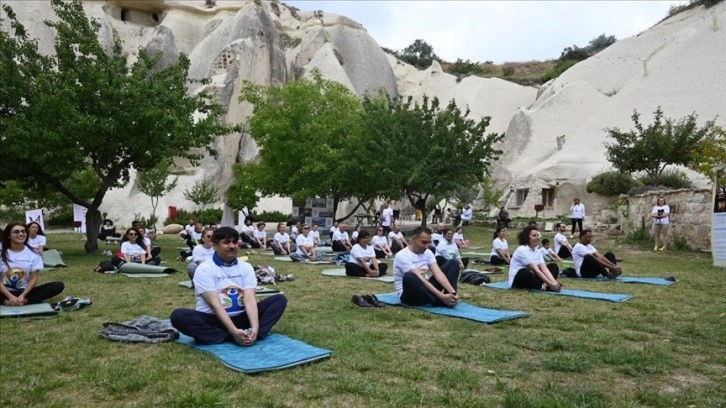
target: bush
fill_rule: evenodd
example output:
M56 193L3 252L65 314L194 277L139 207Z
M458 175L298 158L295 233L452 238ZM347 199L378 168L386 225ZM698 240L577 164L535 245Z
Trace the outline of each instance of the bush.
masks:
M165 225L173 224L173 223L185 225L190 218L205 224L217 223L221 222L223 211L222 209L207 209L203 211L188 211L178 207L176 220L165 219L163 223Z
M574 65L580 61L574 60L565 60L557 63L557 64L554 68L543 75L542 80L543 83L555 78L559 77L561 74Z
M634 179L630 175L616 171L612 171L596 175L587 185L586 189L588 193L596 193L605 196L611 196L628 193L633 188L641 184L640 182Z
M60 226L67 227L73 225L74 220L72 207L68 206L64 206L49 214L48 218L45 223L50 226ZM23 217L21 220L25 218Z
M626 242L630 243L641 244L646 244L651 245L654 241L653 237L651 237L647 228L645 224L645 218L641 216L641 223L640 228L635 230L626 237Z
M693 188L693 183L688 179L687 175L683 172L675 170L666 170L661 173L657 180L647 175L637 178L643 185L650 186L665 186L665 189L672 189Z
M503 69L503 76L508 77L514 75L515 71L515 68L511 66L505 66Z
M259 214L254 213L250 213L250 217L255 221L276 222L287 222L292 218L292 214L284 214L278 211L265 211Z

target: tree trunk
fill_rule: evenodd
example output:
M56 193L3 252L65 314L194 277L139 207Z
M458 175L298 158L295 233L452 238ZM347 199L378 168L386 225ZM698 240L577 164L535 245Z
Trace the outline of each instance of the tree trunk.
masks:
M87 253L96 253L98 250L98 235L102 222L102 217L101 212L97 209L91 209L89 208L86 213L86 237L87 239L84 246Z

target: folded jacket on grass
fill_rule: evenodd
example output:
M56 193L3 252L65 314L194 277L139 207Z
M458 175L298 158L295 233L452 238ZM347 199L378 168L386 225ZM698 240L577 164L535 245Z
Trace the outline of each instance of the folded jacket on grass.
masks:
M552 295L569 296L590 299L602 300L614 302L622 302L632 297L633 296L622 294L600 293L580 290L566 289L562 288L560 292L554 292L542 290L531 290L531 292L550 294ZM510 289L507 281L492 283L481 285L488 287L498 289Z
M315 347L280 334L268 334L265 339L257 341L252 346L246 347L230 342L212 345L197 344L192 338L181 334L177 342L187 345L197 350L205 352L218 358L222 364L231 369L245 373L256 373L287 368L327 358L332 355L332 351Z
M442 306L414 306L414 308L432 313L446 316L462 318L485 323L494 323L506 320L529 316L529 314L521 311L497 310L484 308L460 302L453 308ZM379 301L390 305L399 306L408 306L401 302L397 293L393 292L394 293L377 294L376 297Z
M614 281L624 283L639 283L643 284L664 285L671 285L675 283L675 281L668 280L664 278L650 277L630 277L620 276L613 280L607 278L603 276L599 276L595 278L571 278L586 281L595 281L599 282L604 281Z
M347 276L344 268L338 268L334 269L330 269L324 270L321 273L326 276L337 277L349 277L351 276ZM393 276L385 275L386 276L374 277L351 277L353 278L365 279L370 280L374 280L387 283L392 283L394 280Z
M55 315L59 312L52 308L50 304L46 303L38 303L40 304L35 304L19 306L10 306L0 305L0 318L11 317L26 317L49 316Z
M311 261L307 260L309 261L299 261L299 263L310 264L318 265L327 264L331 264L331 262L329 261ZM284 262L293 262L293 260L288 256L276 256L275 255L274 260Z
M170 267L136 263L130 262L126 262L119 267L118 270L119 273L128 274L170 274L176 272L176 269Z
M42 255L42 259L44 267L50 267L48 268L57 267L67 267L67 266L62 259L60 254L57 250L52 249L43 251Z

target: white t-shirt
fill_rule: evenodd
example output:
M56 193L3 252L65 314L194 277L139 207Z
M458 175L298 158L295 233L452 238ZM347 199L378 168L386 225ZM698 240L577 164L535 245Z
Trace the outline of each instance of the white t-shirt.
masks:
M385 227L390 227L393 215L393 210L389 207L385 209L384 209L381 214L382 218L381 225Z
M192 230L190 234L191 239L194 241L200 241L202 237L202 232L197 232L194 230Z
M669 219L670 209L668 205L661 206L655 206L650 214L655 215L667 215L662 218L655 218L654 223L658 225L665 225L669 224Z
M389 242L389 246L393 246L394 239L397 239L401 241L402 242L404 241L404 237L402 233L400 231L397 233L393 232L395 231L390 231L388 235Z
M556 255L557 254L553 252L552 248L548 249L543 247L538 247L537 249L541 254L543 258L545 261L553 259L552 254Z
M436 232L431 235L432 244L433 243L440 242L444 241L444 236L440 232Z
M563 234L558 232L555 236L554 239L554 251L555 253L559 253L560 247L564 245L568 242L567 237Z
M235 316L244 312L243 291L250 288L256 288L257 284L256 276L252 267L249 263L238 261L235 265L227 266L215 263L219 259L213 256L213 258L204 262L197 267L193 280L196 298L196 310L204 313L215 314L201 295L206 292L213 291L217 294L222 305L230 316Z
M584 219L585 217L585 208L584 204L580 203L581 204L573 205L570 210L571 214L570 218L577 219Z
M28 237L27 241L27 245L34 249L36 249L41 246L45 247L46 243L46 237L43 235L38 234L35 238L32 238Z
M335 233L339 231L339 228L335 226L332 226L329 231L330 231L330 233L334 236Z
M598 251L596 249L591 243L586 246L578 242L573 248L572 254L575 265L575 270L578 277L581 277L581 267L585 256L594 253Z
M191 235L195 230L195 225L193 224L189 225L188 223L185 227L185 231L191 236Z
M144 236L143 238L144 244L148 250L149 249L152 247L152 243L150 239L148 237Z
M528 268L528 265L532 264L539 265L544 263L544 260L540 251L533 249L526 245L522 245L515 250L512 256L509 268L508 277L508 282L510 289L514 279L518 271L523 268Z
M395 288L399 296L402 294L402 281L404 274L416 268L426 269L427 273L423 275L425 279L429 279L432 274L431 269L431 265L436 263L434 254L428 249L421 254L417 254L413 252L407 247L398 252L394 259L394 271L393 275Z
M209 259L215 254L215 250L213 246L209 248L206 248L200 244L195 246L192 252L192 262L199 263L205 261Z
M387 240L385 236L374 235L371 239L371 244L374 248L380 250L378 251L383 251L385 248L387 244Z
M309 234L308 235L312 240L313 238L314 245L320 245L320 232L315 230L310 230Z
M359 244L355 244L352 248L350 252L350 256L349 261L357 264L362 267L363 266L358 258L363 258L365 263L370 266L374 257L375 259L375 252L373 246L367 245L365 249Z
M285 247L288 242L289 244L290 238L290 237L288 233L284 233L276 232L273 237L273 241L277 242L279 246L284 247Z
M243 225L241 228L241 232L247 234L247 235L252 236L255 230L255 227L251 225Z
M352 236L351 234L351 239L354 241L356 241L359 233L359 231L353 231Z
M464 239L463 233L455 232L453 235L452 240L455 241L463 241Z
M124 241L121 246L121 252L129 256L132 261L140 260L140 254L145 254L148 252L138 244L129 242L130 241Z
M263 229L264 230L255 229L253 233L253 237L258 241L261 240L265 240L265 242L267 238L267 234L265 230Z
M38 272L44 268L42 258L31 249L26 246L20 252L16 252L11 249L7 250L7 264L0 258L0 273L2 276L2 282L7 288L22 292L27 286L30 279L30 274Z
M495 256L500 257L496 251L497 249L501 249L504 253L508 251L508 243L506 239L495 238L493 241L490 258L490 262L493 256Z
M467 209L466 208L462 210L461 217L462 220L466 220L471 221L473 216L473 211L471 208Z
M309 232L307 237L302 234L298 235L296 239L296 253L300 255L305 256L305 254L302 250L303 247L308 247L308 253L314 245L314 241Z
M348 231L342 232L340 230L336 230L333 235L333 241L347 241L349 240L349 236L347 232Z
M457 246L453 239L452 239L451 243L445 239L442 239L436 247L436 255L441 256L448 260L452 259L456 260L460 259L459 251Z

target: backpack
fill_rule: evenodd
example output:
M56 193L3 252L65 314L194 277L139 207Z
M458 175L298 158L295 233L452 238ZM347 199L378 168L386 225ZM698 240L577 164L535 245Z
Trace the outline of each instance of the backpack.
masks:
M94 271L103 273L106 272L111 272L116 270L115 266L109 261L101 261L98 266L94 269Z
M485 274L474 271L466 271L461 274L459 281L463 283L467 283L475 285L481 285L485 283L490 283L490 278Z
M331 260L332 263L339 264L344 264L350 260L350 253L349 251L345 251L337 254Z

